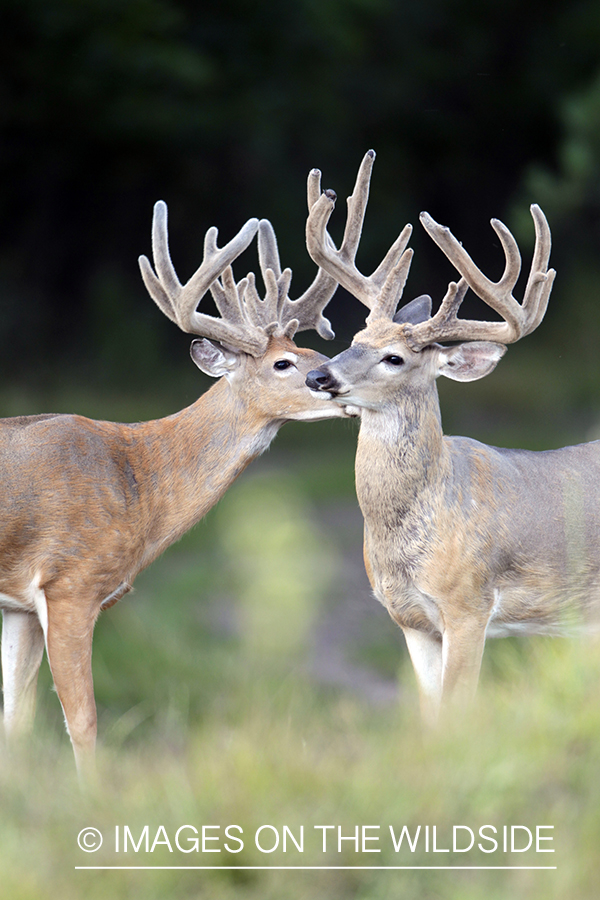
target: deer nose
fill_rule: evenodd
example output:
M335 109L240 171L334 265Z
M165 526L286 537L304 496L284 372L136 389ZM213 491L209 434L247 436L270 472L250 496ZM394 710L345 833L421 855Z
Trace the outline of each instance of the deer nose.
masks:
M316 369L309 372L306 378L306 385L313 390L321 390L325 391L331 389L335 383L335 379L330 373L322 369Z

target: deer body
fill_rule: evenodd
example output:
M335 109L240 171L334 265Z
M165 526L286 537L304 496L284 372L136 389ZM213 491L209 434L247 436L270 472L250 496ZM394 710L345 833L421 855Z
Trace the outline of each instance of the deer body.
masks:
M100 611L113 605L129 590L136 575L207 513L246 466L268 447L280 426L288 421L312 421L355 413L339 406L325 407L304 385L309 371L327 360L320 353L295 346L294 332L314 328L326 339L334 336L322 313L338 283L320 269L312 285L295 301L288 297L292 271L281 269L274 231L268 221L250 220L228 244L218 249L216 228L206 233L203 263L185 286L179 282L169 255L166 205L159 200L153 218L153 248L155 271L146 257L140 257L141 272L149 292L161 310L183 330L203 337L192 342L191 356L201 370L220 380L193 405L165 419L131 425L96 421L73 415L44 415L0 420L0 500L4 514L0 526L0 608L3 612L2 661L5 730L10 738L29 728L33 717L37 674L45 646L80 774L93 767L96 721L91 662L93 629ZM252 272L236 285L230 265L258 233L259 263L267 293L260 298ZM210 289L220 317L197 312L198 302ZM320 192L318 174L312 172L308 184L309 208Z
M43 586L67 579L93 587L94 602L104 601L122 584L131 584L137 574L194 525L211 509L246 466L267 448L286 417L285 407L268 414L237 393L225 378L220 380L191 406L167 418L136 424L101 422L74 415L36 416L0 421L0 464L3 472L19 472L18 483L4 477L0 486L3 517L0 529L0 591L23 604L35 574L39 572ZM321 355L298 348L285 338L268 355L280 357L287 352L304 361L304 373ZM320 407L305 411L305 418L324 418ZM299 397L308 393L297 373ZM288 413L302 418L302 412L288 408Z
M475 692L485 638L525 634L570 635L579 631L597 631L600 624L600 442L541 452L493 448L468 438L443 436L441 427L437 391L433 383L429 390L401 393L396 404L387 404L380 410L362 408L356 460L356 491L364 519L364 553L366 569L375 594L405 634L421 691L424 719L434 722L444 700L468 698ZM322 368L343 384L344 353ZM359 404L359 388L352 395L354 403Z
M428 434L421 421L418 440L407 433L400 408L395 443L387 410L385 427L375 412L362 412L356 460L356 491L365 521L365 559L373 589L400 627L426 632L439 641L463 617L475 621L489 638L520 634L568 634L580 627L597 627L600 617L600 502L596 494L600 477L600 442L538 453L489 447L471 439Z
M268 352L258 360L247 356L231 381L224 377L189 407L169 417L137 424L101 422L73 415L37 416L0 420L0 465L4 474L0 488L3 516L0 528L0 606L4 614L2 651L6 729L13 734L30 727L37 672L46 642L50 666L80 766L91 756L96 731L91 666L92 632L99 612L115 604L130 588L137 574L202 518L252 460L267 449L282 423L291 419L317 420L327 417L303 385L310 368L326 359L315 351L298 348L290 339L271 337ZM268 386L274 361L295 362L275 376L282 384Z
M468 700L476 689L486 637L523 633L566 635L578 629L598 630L600 619L600 442L542 452L498 449L467 438L443 436L436 382L439 375L466 382L484 377L494 369L510 344L533 330L543 319L555 273L548 266L551 232L540 208L531 206L537 241L522 304L512 296L522 263L515 239L501 222L491 221L507 256L504 274L498 282L487 280L451 233L422 212L422 225L462 275L459 283L451 282L436 314L431 316L431 298L424 294L397 311L413 254L406 248L411 228L406 228L371 277L360 274L351 255L335 250L326 229L336 195L326 190L312 207L306 229L309 254L370 310L364 330L355 335L351 347L308 376L307 385L330 402L349 403L362 409L356 461L356 490L365 521L364 562L376 595L403 630L419 686L424 719L434 723L443 705ZM354 192L348 201L353 232L361 233L374 154L371 150L363 160ZM456 314L469 287L502 317L502 323L461 320ZM443 347L439 341L462 342Z

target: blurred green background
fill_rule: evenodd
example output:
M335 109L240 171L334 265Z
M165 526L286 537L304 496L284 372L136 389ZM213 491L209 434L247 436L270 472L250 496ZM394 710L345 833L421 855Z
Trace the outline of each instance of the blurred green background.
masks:
M210 385L188 360L188 340L156 309L143 288L135 260L150 249L151 206L160 197L169 203L172 256L182 280L199 265L204 232L214 223L226 241L250 215L273 220L284 264L294 269L293 296L301 294L315 273L304 247L306 174L316 165L341 198L330 229L339 239L357 166L369 146L378 152L359 265L371 272L405 223L425 209L455 232L489 276L499 277L504 260L488 219L503 218L519 239L527 271L534 236L527 206L540 202L552 226L557 279L546 318L537 332L513 348L491 377L473 384L440 383L445 429L502 445L543 449L600 436L600 252L600 6L594 2L455 0L309 0L197 3L187 0L0 0L0 415L66 410L122 422L162 416L188 404ZM16 900L51 897L304 898L412 898L597 897L599 721L597 652L577 644L539 640L497 642L488 646L477 709L463 727L428 742L419 731L414 683L398 631L370 594L361 558L361 521L353 493L354 422L284 427L268 454L250 468L206 519L138 579L135 592L98 621L93 670L99 711L101 792L80 795L60 711L45 664L41 674L36 737L14 757L0 750L0 870L3 896ZM118 863L115 854L85 855L75 844L81 827L136 829L236 823L248 834L259 825L341 824L349 834L357 824L406 825L554 824L555 856L452 856L452 864L557 864L557 871L79 872L75 865ZM454 272L416 226L409 297L427 291L439 300ZM333 356L365 320L361 306L339 290L329 312L337 337L330 345L307 333L299 340ZM263 856L249 840L243 855L221 854L221 864L324 864L321 854ZM207 864L163 849L129 864ZM432 865L432 856L385 853L377 864ZM347 852L326 857L331 865L373 864L373 856ZM252 248L236 267L239 275L257 267Z

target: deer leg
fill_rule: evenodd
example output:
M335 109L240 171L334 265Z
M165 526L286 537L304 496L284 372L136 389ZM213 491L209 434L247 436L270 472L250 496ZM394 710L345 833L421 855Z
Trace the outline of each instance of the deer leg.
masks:
M444 705L450 704L464 707L474 698L478 683L486 636L486 622L474 621L453 623L452 627L444 630L443 645L442 701Z
M78 774L83 781L94 775L94 764L97 721L92 674L92 638L96 615L84 604L66 600L64 596L57 602L48 597L47 653L55 687L62 706L66 725L73 747Z
M33 613L22 611L4 609L3 617L1 655L4 705L4 724L7 737L12 739L31 730L35 711L35 702L37 678L44 648L44 633L38 617Z
M438 636L409 628L403 627L403 631L418 685L422 718L426 725L434 726L438 718L442 695L442 643Z

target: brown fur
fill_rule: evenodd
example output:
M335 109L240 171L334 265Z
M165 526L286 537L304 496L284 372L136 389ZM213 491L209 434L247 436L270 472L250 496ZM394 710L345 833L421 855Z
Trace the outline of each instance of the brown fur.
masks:
M258 358L242 353L236 355L237 366L188 408L164 419L136 424L101 422L74 415L46 415L0 420L0 501L4 512L0 529L0 606L4 610L3 662L6 726L13 733L27 726L32 718L36 677L44 644L38 598L44 597L48 615L46 645L53 677L80 768L90 762L95 744L96 724L91 665L92 633L100 610L114 605L129 589L137 574L205 515L248 464L267 447L280 426L287 420L345 415L338 406L325 407L303 385L308 371L326 360L315 351L298 348L288 337L271 337L265 354ZM281 358L296 360L285 372L275 371L273 363Z
M550 228L540 207L530 206L536 237L531 270L521 303L512 296L522 267L517 241L497 219L491 222L505 254L505 269L497 283L486 278L454 235L423 211L420 222L462 277L450 284L436 314L431 316L432 298L422 295L397 311L409 270L413 251L407 249L411 228L407 225L371 276L362 275L355 263L375 154L370 150L362 160L353 194L348 201L351 247L338 252L326 229L337 195L326 190L310 208L306 242L311 257L370 310L365 330L356 335L350 348L307 378L307 385L331 399L363 408L356 463L357 494L365 519L365 562L375 593L402 627L419 682L424 716L435 721L443 698L468 697L475 691L486 633L509 634L519 626L531 631L561 631L572 618L593 626L598 620L600 550L598 546L600 447L570 448L546 455L497 450L463 438L443 437L435 381L440 374L462 382L480 378L492 371L509 344L532 332L543 319L556 273L548 267L551 248ZM501 321L470 320L457 316L468 287L500 316ZM464 342L445 348L437 342Z
M466 381L491 371L504 350L496 344L471 343L467 360L460 348L435 345L413 352L406 339L406 326L379 318L356 336L351 347L309 377L329 377L318 386L335 400L362 407L356 462L356 493L365 519L365 564L373 590L405 633L421 690L424 716L434 721L442 700L471 695L475 689L486 635L522 633L567 634L577 627L597 629L600 617L600 442L539 453L488 447L470 439L443 436L435 378L440 374ZM393 367L385 358L400 357L404 364Z

